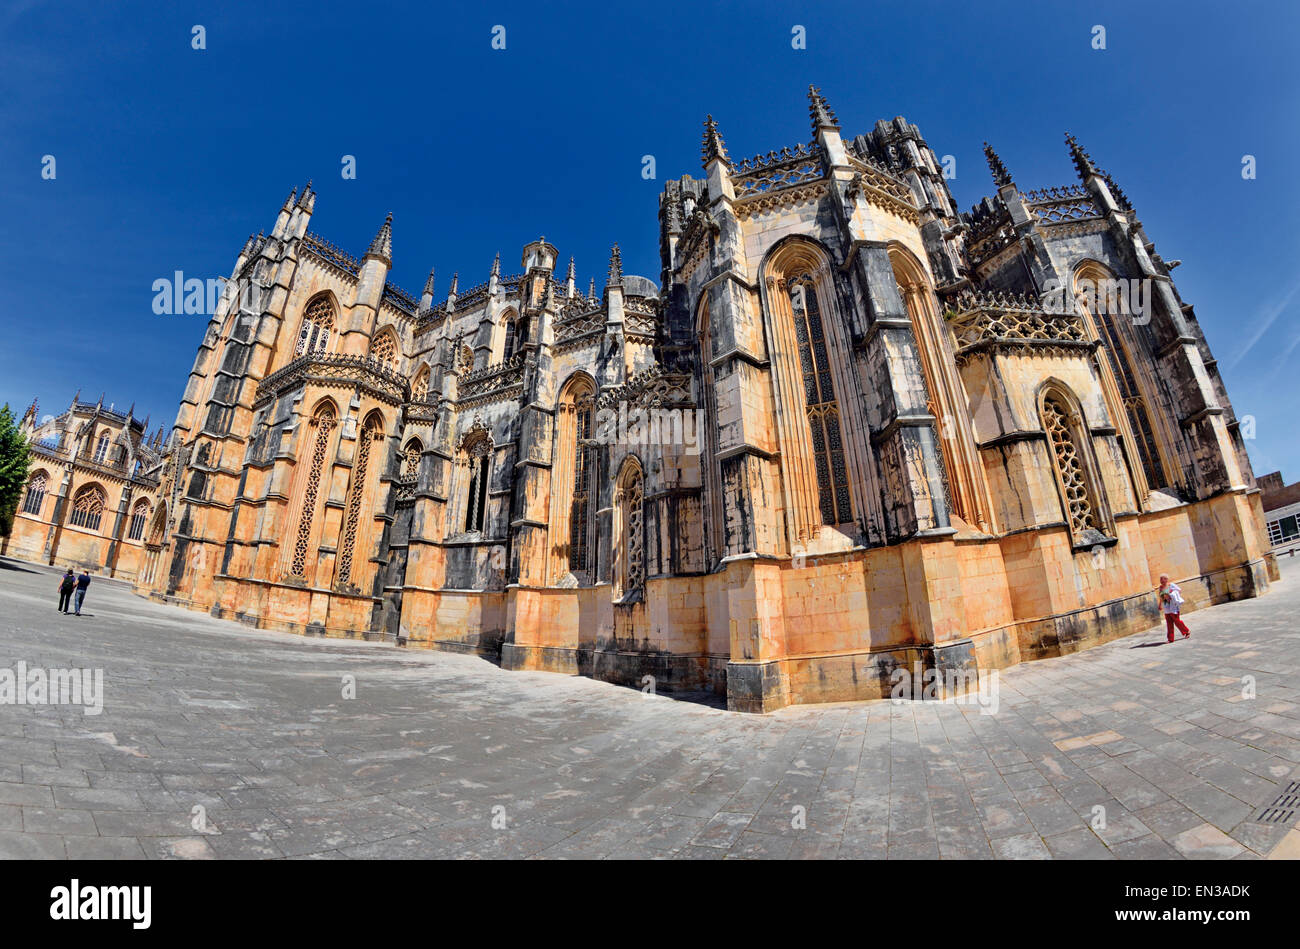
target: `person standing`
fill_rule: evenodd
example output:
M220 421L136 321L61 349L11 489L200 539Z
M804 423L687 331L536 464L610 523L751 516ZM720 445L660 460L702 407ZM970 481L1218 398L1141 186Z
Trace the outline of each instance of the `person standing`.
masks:
M65 614L69 612L69 607L72 594L76 586L76 578L73 570L70 567L63 576L58 586L59 598L58 611Z
M1185 601L1177 584L1171 581L1167 575L1162 574L1159 579L1160 586L1157 592L1161 611L1165 616L1167 631L1167 642L1173 642L1175 626L1182 634L1183 638L1189 638L1190 631L1180 618L1181 606Z
M80 617L82 604L86 594L87 589L91 582L91 578L87 571L83 569L81 576L76 579L75 606L75 615Z

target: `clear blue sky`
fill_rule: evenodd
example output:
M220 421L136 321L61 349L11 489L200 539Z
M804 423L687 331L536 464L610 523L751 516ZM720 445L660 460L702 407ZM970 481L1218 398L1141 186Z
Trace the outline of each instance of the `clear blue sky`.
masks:
M604 275L610 243L620 241L626 270L658 278L656 197L665 179L698 171L702 118L713 113L735 158L810 139L805 87L820 84L849 135L900 113L919 126L936 153L957 158L954 192L964 208L992 190L980 145L992 141L1023 189L1075 181L1062 133L1071 130L1126 190L1162 256L1184 262L1175 275L1184 298L1195 305L1239 415L1255 417L1254 468L1300 478L1295 412L1300 396L1300 234L1295 226L1300 5L1293 3L1106 2L888 3L427 3L64 3L21 0L0 7L0 399L21 408L37 395L43 412L60 412L76 389L171 424L206 318L152 314L152 282L177 270L202 278L227 275L248 233L270 228L289 189L311 177L319 194L312 230L360 255L388 210L394 212L394 283L418 294L430 266L438 267L440 299L457 269L463 288L485 280L498 249L507 272L517 271L521 245L542 234L577 261L580 282ZM1241 179L1242 155L1257 156L1258 179ZM1090 48L1094 24L1107 27L1107 50ZM357 156L357 179L341 180L344 154ZM194 24L206 27L206 51L190 48ZM658 181L643 180L641 158L656 158ZM41 180L41 159L56 157L57 179ZM795 24L806 27L807 50L790 47ZM506 50L490 48L496 24L506 26Z

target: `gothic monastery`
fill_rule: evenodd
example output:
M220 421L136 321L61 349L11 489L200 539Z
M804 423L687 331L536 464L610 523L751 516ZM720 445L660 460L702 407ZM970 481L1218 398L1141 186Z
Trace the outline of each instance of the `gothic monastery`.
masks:
M615 246L603 289L579 288L544 238L523 247L520 274L502 274L499 256L487 282L435 301L432 271L419 299L387 282L393 254L391 214L359 260L312 231L316 195L310 185L283 204L270 234L248 239L203 339L174 424L164 440L132 416L80 401L43 425L27 412L36 458L6 554L128 578L140 594L263 628L474 652L509 669L551 670L670 691L713 690L735 711L888 696L896 669L974 672L1064 653L1155 625L1154 582L1164 572L1180 582L1191 607L1259 594L1274 578L1258 494L1232 409L1206 339L1123 191L1068 135L1077 184L1025 191L986 145L995 193L959 214L934 151L902 117L849 140L818 90L810 90L812 141L735 161L711 117L704 126L703 175L668 182L659 200L660 279L625 275Z

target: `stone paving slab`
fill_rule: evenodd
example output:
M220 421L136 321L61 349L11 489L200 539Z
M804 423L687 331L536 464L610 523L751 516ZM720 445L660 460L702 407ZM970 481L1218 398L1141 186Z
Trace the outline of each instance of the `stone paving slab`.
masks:
M52 596L57 570L0 558L0 667L103 669L103 714L68 705L0 705L0 858L147 859L295 858L780 859L1243 859L1300 856L1300 831L1253 820L1300 771L1300 561L1282 560L1283 581L1261 598L1190 613L1191 639L1167 645L1159 628L1073 655L1000 671L996 715L961 703L882 702L794 708L763 716L730 714L711 701L655 696L582 678L505 671L476 657L258 631L136 598L124 584L95 580L81 618L58 614ZM355 698L343 697L345 676L355 677Z

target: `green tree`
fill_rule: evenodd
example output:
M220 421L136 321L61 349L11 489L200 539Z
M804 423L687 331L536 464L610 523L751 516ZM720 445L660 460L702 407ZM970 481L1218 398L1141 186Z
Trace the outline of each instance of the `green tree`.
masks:
M7 403L0 410L0 536L8 536L12 526L12 521L27 480L30 463L30 445L16 423L14 414Z

